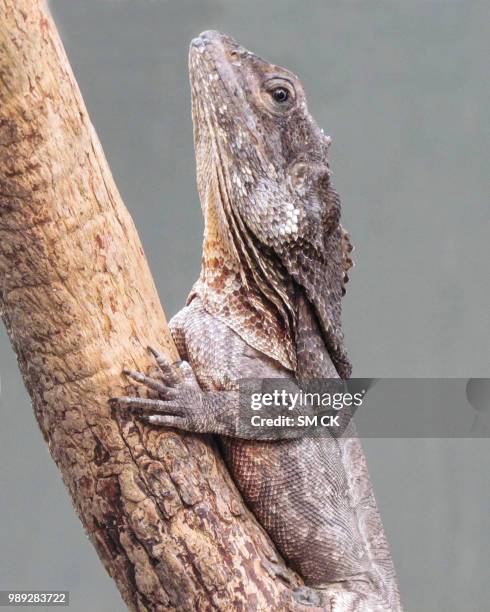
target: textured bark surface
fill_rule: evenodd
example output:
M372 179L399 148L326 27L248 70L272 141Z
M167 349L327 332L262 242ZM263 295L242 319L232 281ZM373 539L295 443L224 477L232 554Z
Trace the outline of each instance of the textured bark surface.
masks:
M129 417L112 414L106 399L129 389L120 374L123 366L144 371L151 362L145 347L151 344L176 359L176 354L138 236L118 193L85 108L54 25L43 3L36 0L0 0L0 281L2 314L42 431L83 524L106 569L115 580L128 607L137 610L235 610L300 609L291 603L291 586L264 569L277 556L266 536L245 508L211 442L195 436L149 428Z

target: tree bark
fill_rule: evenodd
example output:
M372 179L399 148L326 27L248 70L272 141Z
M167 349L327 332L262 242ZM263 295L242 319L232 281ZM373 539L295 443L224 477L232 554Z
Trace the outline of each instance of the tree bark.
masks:
M59 468L79 516L108 573L113 577L128 607L133 610L299 610L290 595L299 579L285 568L266 535L247 511L210 439L145 426L130 415L111 414L108 397L129 391L121 374L123 367L144 370L151 364L146 345L158 347L174 360L177 356L135 227L119 196L51 17L41 0L0 0L0 294L2 313L41 431ZM292 583L273 577L266 568L271 561L277 562Z

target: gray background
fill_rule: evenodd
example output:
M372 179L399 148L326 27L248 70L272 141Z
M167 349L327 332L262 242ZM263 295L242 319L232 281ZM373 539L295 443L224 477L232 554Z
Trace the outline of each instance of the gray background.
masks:
M202 222L195 186L187 65L187 42L202 30L215 27L236 36L245 46L301 75L313 114L334 140L331 154L335 183L343 198L344 221L356 246L356 264L345 301L345 330L356 376L429 377L488 376L490 333L489 316L488 109L489 11L487 2L438 2L254 0L243 2L227 0L53 0L51 5L86 102L125 201L138 226L168 316L179 310L199 269ZM367 440L365 444L374 484L395 559L406 609L415 612L488 610L489 519L488 440ZM122 601L85 537L38 430L5 333L2 328L0 359L3 410L0 437L0 551L0 588L71 589L72 610L123 611Z

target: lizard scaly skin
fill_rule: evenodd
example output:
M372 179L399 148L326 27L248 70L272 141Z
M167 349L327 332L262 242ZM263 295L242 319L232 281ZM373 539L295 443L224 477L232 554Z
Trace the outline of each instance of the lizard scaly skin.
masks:
M302 85L293 73L262 60L226 36L210 30L193 41L189 53L198 187L205 220L202 270L185 307L169 323L184 363L173 366L162 365L165 382L158 382L133 371L128 375L158 392L158 399L119 398L119 405L143 408L150 423L193 431L217 434L227 466L247 505L268 533L288 564L300 574L308 586L334 595L334 610L350 612L357 610L401 610L394 569L367 471L364 455L351 423L345 436L314 438L284 434L283 440L253 439L253 434L243 435L237 426L239 409L238 380L246 378L282 378L291 379L348 378L352 370L344 347L340 315L347 269L351 266L349 237L340 224L340 202L331 185L327 151L330 141L308 113Z

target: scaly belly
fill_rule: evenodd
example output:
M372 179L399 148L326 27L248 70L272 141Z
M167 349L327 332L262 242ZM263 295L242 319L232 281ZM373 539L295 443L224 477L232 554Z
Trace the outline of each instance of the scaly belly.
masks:
M342 463L339 459L340 448L337 441L330 439L304 439L273 442L263 442L221 438L220 442L225 460L236 484L249 508L269 534L274 543L289 565L299 573L310 586L361 578L366 572L368 565L353 517L352 509L348 507L347 485L345 476L339 468Z

